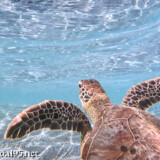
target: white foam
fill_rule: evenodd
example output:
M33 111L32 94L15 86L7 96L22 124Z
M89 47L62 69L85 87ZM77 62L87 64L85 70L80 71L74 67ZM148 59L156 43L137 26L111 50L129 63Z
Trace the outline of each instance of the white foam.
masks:
M124 63L126 63L130 65L130 66L134 66L138 64L141 64L143 62L133 61L126 60Z
M13 50L17 48L13 46L12 47L8 47L9 50Z

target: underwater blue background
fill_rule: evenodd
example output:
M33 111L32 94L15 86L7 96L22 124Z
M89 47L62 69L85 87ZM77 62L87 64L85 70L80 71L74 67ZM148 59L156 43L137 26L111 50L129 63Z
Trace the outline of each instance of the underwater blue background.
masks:
M59 131L41 130L33 132L22 139L9 141L3 138L5 130L13 118L25 108L38 103L47 99L60 100L71 102L77 105L83 110L80 103L78 95L78 80L96 78L102 85L114 104L120 104L123 98L130 87L140 82L156 77L160 77L160 0L4 0L0 2L0 108L1 112L0 117L0 151L20 150L42 152L38 160L48 160L52 159L59 160L80 160L80 134L66 131ZM147 110L160 118L160 105L157 104ZM11 158L2 158L6 160Z

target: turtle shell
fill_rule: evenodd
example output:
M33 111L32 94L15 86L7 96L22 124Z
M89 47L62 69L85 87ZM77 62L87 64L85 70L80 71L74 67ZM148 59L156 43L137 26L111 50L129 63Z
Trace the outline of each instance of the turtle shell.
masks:
M94 127L92 131L86 135L82 143L81 148L82 160L152 160L160 160L160 119L152 115L145 111L136 109L136 108L129 107L122 105L115 105L107 108L101 118L97 120Z

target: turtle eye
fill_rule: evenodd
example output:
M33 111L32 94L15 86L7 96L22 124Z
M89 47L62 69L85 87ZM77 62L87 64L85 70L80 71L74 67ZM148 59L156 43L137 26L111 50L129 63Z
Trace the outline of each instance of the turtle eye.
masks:
M82 79L80 82L79 80L78 86L79 84L79 88L81 88L83 83L82 84Z

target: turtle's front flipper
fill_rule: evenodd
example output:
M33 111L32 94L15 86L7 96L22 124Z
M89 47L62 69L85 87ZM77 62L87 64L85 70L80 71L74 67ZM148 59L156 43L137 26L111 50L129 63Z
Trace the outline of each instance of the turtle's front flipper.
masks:
M160 101L160 77L152 79L151 79L140 83L130 88L126 95L125 96L123 100L122 104L127 106L134 107L144 110L148 108L154 104Z
M76 131L82 134L83 138L87 131L91 130L91 126L89 121L88 119L82 111L76 106L71 103L60 101L49 100L41 103L37 105L32 106L26 109L21 113L16 116L8 127L6 132L4 136L5 139L14 139L21 138L26 135L32 132L33 131L45 128L48 128L52 130L69 130Z

